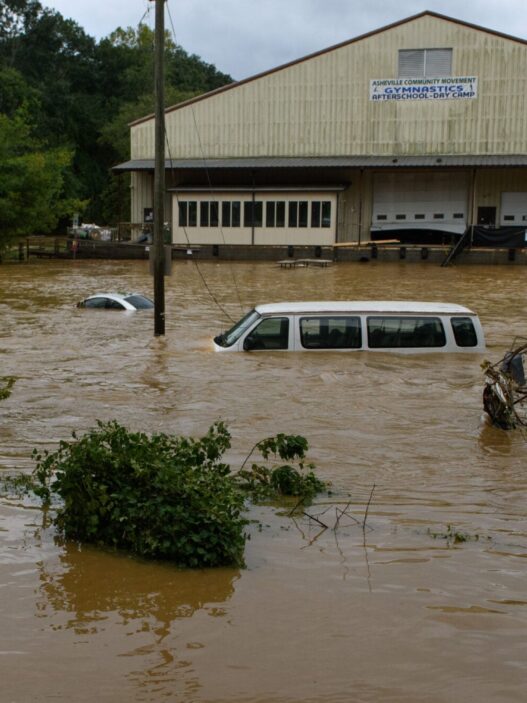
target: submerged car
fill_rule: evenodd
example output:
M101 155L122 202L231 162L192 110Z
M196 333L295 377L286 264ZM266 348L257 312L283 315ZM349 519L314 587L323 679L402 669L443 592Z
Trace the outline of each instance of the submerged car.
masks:
M77 303L77 307L81 308L134 311L138 310L151 309L154 307L154 302L142 294L136 293L127 294L109 293L97 293Z
M400 301L320 301L281 303L258 305L226 332L214 337L214 349L219 352L276 350L291 351L338 351L347 352L364 350L406 353L445 352L482 352L485 348L484 333L477 314L466 307L447 303Z

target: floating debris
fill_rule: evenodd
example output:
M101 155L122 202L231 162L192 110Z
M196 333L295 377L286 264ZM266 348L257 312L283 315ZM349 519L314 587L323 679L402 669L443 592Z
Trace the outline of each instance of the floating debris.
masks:
M515 338L510 350L496 363L492 364L488 361L484 361L482 365L485 377L485 387L483 393L483 407L493 424L503 429L514 429L520 426L527 426L527 388L525 372L525 363L527 355L527 338Z

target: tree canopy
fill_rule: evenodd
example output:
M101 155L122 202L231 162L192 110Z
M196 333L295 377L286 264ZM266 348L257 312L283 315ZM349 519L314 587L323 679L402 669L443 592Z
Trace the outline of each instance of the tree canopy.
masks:
M10 117L0 113L0 249L9 244L11 240L18 236L49 231L56 227L61 218L80 208L82 204L80 200L64 197L65 173L71 167L72 152L63 147L43 148L31 134L31 122L22 106Z
M73 21L44 6L37 0L3 0L0 4L0 121L2 133L0 151L0 233L0 237L34 231L52 231L62 219L72 214L71 208L84 203L84 219L107 224L115 223L119 217L114 179L109 168L129 157L129 122L153 111L154 105L153 31L144 24L134 28L118 28L107 37L98 42ZM167 33L165 54L166 100L168 106L231 82L231 78L177 45Z

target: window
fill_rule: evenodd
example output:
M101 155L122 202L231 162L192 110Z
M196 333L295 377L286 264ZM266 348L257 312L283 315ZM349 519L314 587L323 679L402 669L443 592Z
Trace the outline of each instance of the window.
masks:
M154 305L152 301L144 296L137 294L126 296L125 301L129 303L139 310L146 309L150 309L154 307Z
M178 223L180 227L186 227L188 226L195 227L197 223L197 205L196 201L179 201L179 216Z
M331 201L313 201L311 205L311 227L331 227ZM378 214L377 219L386 219L386 217Z
M107 307L107 299L103 297L98 297L94 298L88 299L82 304L83 307L88 308L93 308L102 309ZM121 309L123 309L122 307L121 305Z
M289 204L289 213L288 226L296 228L298 225L298 202L292 200Z
M513 221L515 220L515 216L513 215L505 215L503 219L505 220L503 221Z
M189 204L188 211L188 226L193 227L197 227L197 202L192 200Z
M360 317L310 317L300 319L300 333L301 343L304 348L311 349L342 349L359 348L362 346Z
M307 228L308 226L309 205L308 201L289 201L289 207L288 226L291 228ZM322 203L322 217L318 216L321 221L322 226L330 226L324 224L324 208ZM313 220L313 207L314 203L311 204L312 222ZM315 227L319 227L321 224L311 224Z
M321 225L321 205L320 201L313 201L311 204L311 228L319 228Z
M378 216L377 214L377 220L380 221L382 220L383 221L387 220L387 215L383 214L379 214Z
M464 219L464 214L462 213L453 213L453 218L456 219Z
M396 214L395 219L398 220L404 220L406 219L406 215L404 214Z
M322 228L329 228L331 225L331 201L322 201Z
M108 309L123 310L126 308L120 302L110 299L106 299L106 303L105 308Z
M424 220L425 218L425 214L421 213L419 213L414 215L414 219L419 220Z
M209 205L208 201L202 201L200 204L200 227L209 227Z
M210 211L210 227L218 227L219 221L219 204L216 200L209 203Z
M276 204L276 227L285 227L285 201L278 201Z
M262 227L263 205L261 201L248 201L244 203L244 227Z
M260 318L260 315L253 309L225 333L217 336L214 341L221 346L226 347L232 346L242 335L249 328Z
M178 223L180 227L186 227L188 223L188 202L179 202L179 218Z
M231 227L240 227L241 221L241 203L238 201L233 201L231 205Z
M276 217L276 203L272 201L266 202L266 227L275 227Z
M461 347L472 347L477 346L477 338L472 319L468 317L461 317L457 318L452 318L451 322L456 344Z
M244 348L248 350L257 350L261 349L272 350L282 350L288 348L289 330L289 319L286 317L275 317L271 318L265 318L248 336L244 342Z
M266 227L285 227L285 201L268 201L266 204Z
M442 213L434 213L433 218L436 219L444 219L444 214Z
M219 223L219 203L216 201L200 201L200 227L218 227Z
M442 323L438 318L414 317L390 317L368 317L367 321L368 335L368 344L370 348L424 348L445 346L446 339Z
M299 201L299 220L298 224L300 228L306 228L308 225L308 201Z
M399 50L399 78L425 78L446 77L452 75L452 49L417 49L413 50Z
M222 204L222 227L231 227L231 203L228 201L224 201Z
M221 221L222 227L240 227L240 201L222 201L221 206Z

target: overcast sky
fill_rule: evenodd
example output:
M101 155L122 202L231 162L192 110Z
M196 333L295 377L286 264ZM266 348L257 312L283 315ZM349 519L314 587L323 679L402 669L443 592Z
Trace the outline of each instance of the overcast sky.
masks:
M241 79L426 10L431 10L521 38L527 39L527 0L473 0L463 3L457 0L344 0L167 0L166 29L175 29L176 41L189 53L194 53L236 79ZM106 36L118 27L135 27L142 20L153 27L155 3L150 0L40 0L44 6L57 10L64 16L73 19L90 35L98 39Z

